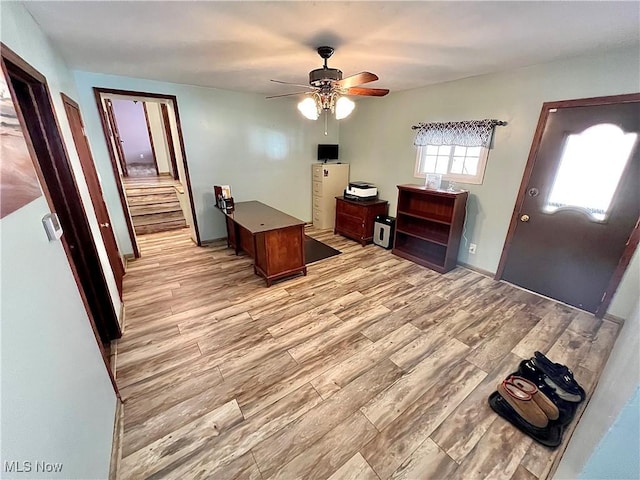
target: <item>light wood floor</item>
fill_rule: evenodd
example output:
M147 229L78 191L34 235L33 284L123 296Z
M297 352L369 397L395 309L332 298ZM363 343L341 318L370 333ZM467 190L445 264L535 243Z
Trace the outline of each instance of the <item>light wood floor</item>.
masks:
M139 237L142 258L129 264L125 280L126 328L118 345L117 382L125 399L123 449L119 478L304 479L525 479L548 478L564 448L553 451L537 444L492 412L486 399L502 379L537 349L570 367L590 395L620 327L460 267L444 276L402 259L375 245L365 247L326 231L306 231L310 235L341 250L343 254L309 265L308 276L283 281L269 288L252 271L250 258L237 256L221 242L205 248L195 247L185 230Z

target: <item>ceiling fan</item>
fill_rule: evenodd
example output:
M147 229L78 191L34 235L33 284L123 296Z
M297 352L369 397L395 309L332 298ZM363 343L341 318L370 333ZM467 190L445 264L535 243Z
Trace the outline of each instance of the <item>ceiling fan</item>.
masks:
M272 82L306 88L307 90L287 94L270 96L265 98L274 98L307 94L306 98L298 104L298 108L303 115L309 119L316 120L322 112L336 113L336 119L342 119L350 114L356 104L346 97L351 95L364 96L383 96L389 93L388 89L360 87L359 85L378 80L378 76L369 72L363 72L343 78L341 70L328 67L327 62L334 52L334 48L327 46L322 46L317 48L318 55L325 60L323 67L309 72L309 85L305 85L277 80L271 80Z

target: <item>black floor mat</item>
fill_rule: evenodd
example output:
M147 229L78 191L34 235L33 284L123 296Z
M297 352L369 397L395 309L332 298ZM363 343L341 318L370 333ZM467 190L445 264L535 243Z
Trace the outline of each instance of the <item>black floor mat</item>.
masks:
M341 253L341 252L323 243L305 235L305 242L304 246L305 252L305 262L307 265Z
M496 391L491 394L488 401L491 408L502 417L504 418L517 428L538 442L550 448L556 448L562 442L563 426L557 421L550 421L546 428L538 428L528 423L516 412L500 394Z

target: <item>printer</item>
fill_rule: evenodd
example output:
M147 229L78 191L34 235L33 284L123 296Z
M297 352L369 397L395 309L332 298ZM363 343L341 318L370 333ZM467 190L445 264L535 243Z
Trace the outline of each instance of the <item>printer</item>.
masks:
M359 181L349 182L348 188L344 190L344 198L350 200L362 201L369 200L376 200L378 196L377 188L372 184L367 182Z

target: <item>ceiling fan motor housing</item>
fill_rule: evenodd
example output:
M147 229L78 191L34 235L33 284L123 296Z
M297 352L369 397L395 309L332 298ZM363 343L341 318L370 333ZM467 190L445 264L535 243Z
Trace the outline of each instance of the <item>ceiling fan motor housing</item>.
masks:
M313 70L309 74L309 84L316 87L320 87L328 83L341 80L343 75L341 70L333 68L322 68Z

